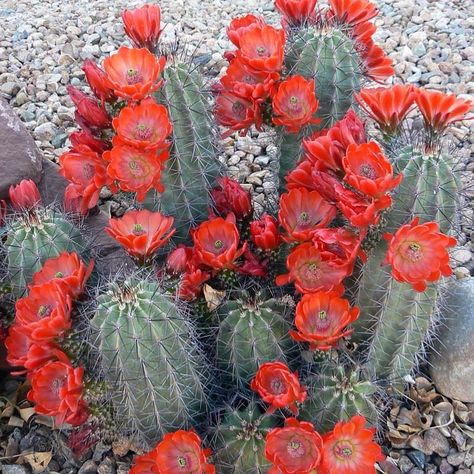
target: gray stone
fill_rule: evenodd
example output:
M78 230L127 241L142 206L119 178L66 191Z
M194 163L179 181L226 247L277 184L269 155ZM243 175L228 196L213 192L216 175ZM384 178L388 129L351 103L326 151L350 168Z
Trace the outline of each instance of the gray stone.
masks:
M441 316L443 320L439 330L438 336L430 353L430 370L432 378L438 390L443 394L448 397L465 402L474 403L474 357L474 278L465 278L460 280L452 280L448 286L443 304Z
M8 197L8 190L11 185L17 184L23 179L31 179L37 182L42 168L41 155L35 144L34 140L29 134L24 125L5 101L0 100L0 141L1 145L0 150L0 199L4 199Z
M21 465L10 465L4 464L0 467L2 467L2 473L5 474L29 474L30 472L25 466Z
M472 255L470 250L464 249L457 249L459 250L455 250L452 254L452 257L454 261L457 265L463 265L467 263L472 259Z
M8 96L12 97L16 95L19 91L21 87L20 86L20 85L15 82L6 82L0 86L0 91Z
M97 472L97 466L94 461L90 460L87 460L81 467L78 472L78 474L96 474Z
M42 141L49 141L53 138L56 133L56 128L52 123L48 122L46 122L36 127L34 131L36 138Z

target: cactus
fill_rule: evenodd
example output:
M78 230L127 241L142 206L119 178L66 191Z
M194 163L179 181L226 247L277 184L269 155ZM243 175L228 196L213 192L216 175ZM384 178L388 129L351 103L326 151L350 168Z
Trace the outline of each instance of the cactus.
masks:
M157 99L167 106L173 126L172 146L171 155L161 178L166 191L159 197L161 211L166 215L173 215L177 231L173 238L176 242L188 239L189 230L207 218L209 208L211 203L209 191L221 171L221 165L218 159L216 132L211 118L209 98L204 91L205 86L199 73L186 64L171 63L164 72L165 82Z
M304 384L308 392L308 396L301 409L300 414L301 419L309 420L323 432L331 430L336 422L346 420L357 414L363 415L372 424L377 424L378 413L372 399L378 390L376 386L366 378L366 374L360 368L350 369L333 363L324 365L304 380Z
M264 455L265 439L269 431L278 425L278 418L272 415L264 415L256 403L250 403L245 409L239 410L229 409L220 424L216 427L213 439L215 446L215 463L217 472L224 474L266 474L271 465Z
M366 352L367 365L377 378L382 378L392 382L397 382L409 375L416 362L416 357L429 330L431 321L436 313L437 291L435 286L428 287L424 293L416 293L407 283L399 283L392 278L390 267L383 265L388 245L381 240L372 251L366 264L361 270L355 304L361 309L361 315L354 325L355 331L353 337ZM450 230L457 207L458 186L452 158L441 154L427 154L406 146L393 163L396 171L404 173L404 180L394 194L394 204L387 216L386 230L393 233L402 225L411 221L415 216L419 216L421 222L434 221L439 222L441 231L446 233Z
M353 94L359 91L362 74L359 55L356 51L354 41L347 37L340 28L325 28L319 29L311 28L296 30L288 39L288 48L285 61L286 68L291 75L296 74L315 79L315 87L319 105L317 115L322 121L317 127L307 127L298 134L289 134L284 131L280 131L280 185L284 186L284 176L295 167L303 152L302 143L304 138L317 129L328 128L344 117L346 113L353 103Z
M48 258L57 257L61 252L66 251L70 252L74 251L80 254L84 254L86 247L86 243L80 229L76 227L60 213L48 208L44 209L40 208L29 214L21 214L17 219L13 220L8 230L5 244L9 281L14 294L21 295L32 278L35 272L39 270Z
M100 357L102 372L109 386L109 394L118 419L130 423L130 429L136 432L143 441L152 443L157 441L162 434L168 431L188 427L207 412L205 385L209 382L206 362L198 349L195 336L186 314L177 307L175 303L162 294L157 283L130 278L124 282L112 284L107 292L99 296L97 310L91 322L93 341Z
M283 304L274 299L263 302L256 302L240 300L230 301L222 305L219 309L219 314L227 315L220 323L217 339L217 364L226 376L234 381L240 389L245 389L262 363L278 360L293 365L297 360L295 350L295 345L289 336L290 324L285 318L286 309Z

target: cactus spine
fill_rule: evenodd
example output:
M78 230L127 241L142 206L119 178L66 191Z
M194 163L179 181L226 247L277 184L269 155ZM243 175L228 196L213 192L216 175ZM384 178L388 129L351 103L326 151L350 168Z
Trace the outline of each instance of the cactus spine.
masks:
M220 323L217 339L217 362L220 369L238 385L239 389L245 389L250 381L255 375L260 365L266 362L280 361L292 364L295 360L295 345L289 336L290 325L285 318L286 309L284 305L272 299L262 303L247 302L240 300L227 302L219 308L219 313L227 316Z
M120 284L113 284L109 291L98 298L98 306L92 322L93 338L100 358L102 371L109 386L109 392L118 420L130 420L132 430L137 432L144 441L152 443L157 441L162 434L168 431L188 427L207 412L205 389L207 364L198 350L195 338L186 314L178 310L175 303L162 294L157 284L132 279Z
M60 253L65 251L70 252L74 251L81 255L85 252L86 244L80 230L71 223L65 219L63 215L51 209L36 209L34 213L21 215L11 223L11 227L8 230L5 245L7 257L8 275L13 293L20 296L34 275L42 266L47 259L57 257Z
M430 286L424 293L416 293L409 284L396 282L391 275L390 267L383 265L387 249L385 241L380 241L371 253L368 260L361 273L356 301L361 310L361 315L356 323L353 336L367 351L367 364L377 378L382 378L392 382L397 382L409 375L415 364L417 355L430 327L430 322L436 312L437 290L435 286ZM403 149L393 163L396 170L403 173L404 179L394 194L394 205L387 217L387 231L394 233L401 225L408 223L417 215L421 222L434 221L439 222L441 231L445 233L450 230L452 217L456 213L458 187L452 158L441 154L426 154L409 147Z
M214 440L216 447L215 461L217 472L224 474L266 474L271 465L264 455L266 434L278 425L278 417L262 414L260 409L255 403L250 403L248 407L242 410L236 410L230 409L222 421L215 430Z
M303 384L307 387L308 397L300 412L301 418L309 420L324 432L332 429L335 423L341 420L346 420L357 414L365 416L370 423L375 425L378 417L377 410L371 398L377 393L377 387L371 382L365 378L365 374L359 369L348 369L341 365L328 364L318 369L315 373L308 376Z
M221 165L218 158L216 134L210 112L209 98L204 91L205 87L202 76L195 70L184 64L172 63L166 69L164 73L165 82L157 98L167 106L173 126L172 147L171 155L162 176L162 182L166 190L159 198L161 210L164 214L174 216L176 229L175 240L182 241L188 238L189 229L206 219L210 202L209 190L221 172Z

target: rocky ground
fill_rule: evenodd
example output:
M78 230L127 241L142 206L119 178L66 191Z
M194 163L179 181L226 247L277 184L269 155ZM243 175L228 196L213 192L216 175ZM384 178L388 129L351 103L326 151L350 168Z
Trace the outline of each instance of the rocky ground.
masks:
M89 57L99 61L125 42L119 15L121 10L141 5L143 0L1 0L0 5L0 95L8 100L32 134L44 155L54 160L68 148L67 134L74 129L74 110L65 90L68 84L83 86L82 61ZM378 27L377 38L394 62L399 80L440 90L474 96L474 3L458 0L378 0L381 14L376 23ZM197 47L195 55L211 76L217 76L225 65L222 54L230 46L225 34L225 27L233 16L251 11L259 12L276 21L272 3L266 0L162 0L163 20L167 24L163 40L172 42L177 35L182 43ZM264 132L245 137L230 137L224 145L225 156L230 172L253 191L255 201L262 205L272 185L270 168L275 156L271 136ZM459 238L460 246L453 254L458 278L474 273L473 245L474 239L474 120L458 125L453 131L452 140L457 149L467 201L462 212ZM474 472L471 450L463 450L445 435L442 448L432 450L410 445L395 456L402 459L399 469L412 474L429 473ZM89 461L81 467L66 454L53 459L48 472L74 473L92 473L127 472L127 459L117 461L110 447L101 452L91 451ZM27 444L23 439L30 425L19 417L22 426L11 426L7 443L0 446L0 465L6 474L23 474L35 469L32 464L18 465L11 463ZM114 203L115 211L120 212L120 203ZM37 430L46 428L36 424ZM48 432L39 435L48 438Z

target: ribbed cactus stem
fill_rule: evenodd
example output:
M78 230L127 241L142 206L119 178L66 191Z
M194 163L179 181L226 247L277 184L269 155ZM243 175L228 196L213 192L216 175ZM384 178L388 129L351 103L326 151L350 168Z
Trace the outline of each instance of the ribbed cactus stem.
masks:
M355 331L352 337L365 351L368 365L376 377L385 379L392 383L400 382L411 372L416 362L416 357L430 328L430 322L436 313L437 289L435 285L430 286L424 293L416 293L409 284L396 282L391 275L390 267L383 265L387 250L387 244L382 239L370 253L368 261L362 269L358 284L358 291L355 303L361 309L360 318L354 323ZM457 181L451 156L441 155L426 155L409 147L404 149L394 161L395 171L404 173L404 180L394 194L394 202L391 210L387 215L387 231L393 233L402 225L409 223L415 217L420 217L420 222L437 221L442 232L447 233L451 229L457 206Z
M224 416L223 420L215 429L214 441L215 447L215 464L218 472L224 474L266 474L271 465L264 455L265 443L266 436L274 427L278 426L278 420L275 416L263 414L261 409L255 403L250 403L247 408L240 410L229 410Z
M5 244L7 256L8 274L12 290L14 294L20 295L31 281L33 276L42 266L47 259L56 257L62 252L76 252L82 255L87 247L80 229L76 227L61 214L50 209L37 209L34 213L23 214L13 221L7 231L7 238Z
M163 213L174 217L177 231L173 238L176 242L188 239L189 229L206 219L210 202L209 191L214 184L221 171L221 165L218 159L216 132L210 111L210 98L205 91L205 84L199 72L187 64L171 63L164 72L165 82L157 98L167 106L173 127L171 155L162 176L162 182L166 191L159 197L160 207Z
M205 389L207 378L207 366L197 347L196 339L187 316L176 307L175 303L162 294L156 283L134 280L111 286L107 293L99 296L97 310L92 322L93 337L100 359L102 372L108 384L111 401L121 423L130 423L131 430L137 432L142 440L154 444L164 432L188 427L207 412Z
M289 336L290 324L285 318L287 311L286 306L272 299L261 303L241 300L228 302L219 309L219 313L226 316L220 324L217 340L217 362L225 377L234 381L240 389L247 389L250 381L255 375L260 365L266 362L280 361L290 363L295 361L295 345Z

